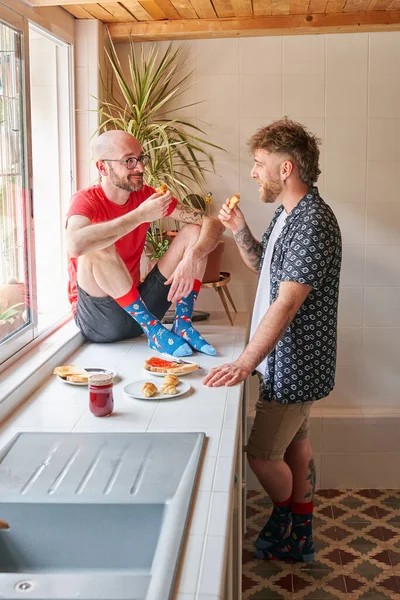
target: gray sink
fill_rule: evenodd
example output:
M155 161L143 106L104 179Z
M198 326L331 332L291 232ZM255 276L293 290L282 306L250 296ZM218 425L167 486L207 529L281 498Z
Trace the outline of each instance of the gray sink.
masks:
M35 600L73 600L167 600L171 596L205 436L201 433L141 434L99 434L23 433L16 436L0 454L0 520L9 523L9 529L0 529L0 599L28 598Z

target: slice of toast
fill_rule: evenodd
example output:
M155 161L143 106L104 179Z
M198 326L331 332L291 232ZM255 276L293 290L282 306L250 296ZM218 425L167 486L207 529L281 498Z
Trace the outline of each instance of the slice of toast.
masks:
M71 375L67 375L65 378L67 381L75 383L88 383L88 376L77 374L73 374Z
M175 366L168 368L166 372L174 374L179 375L185 374L196 370L199 368L197 364L193 363L194 364L179 364Z
M144 368L149 371L161 373L166 373L179 374L188 373L196 370L199 368L197 364L193 363L183 363L171 361L163 359L156 357L152 357L144 362Z
M53 370L53 374L65 378L68 376L75 375L88 376L88 374L86 370L82 368L75 365L63 365L57 367Z

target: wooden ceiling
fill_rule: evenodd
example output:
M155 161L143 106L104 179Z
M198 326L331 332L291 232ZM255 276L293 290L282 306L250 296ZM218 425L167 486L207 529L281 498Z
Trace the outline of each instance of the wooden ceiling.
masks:
M112 37L115 42L127 41L130 35L138 41L250 36L373 31L400 30L400 0L122 0L118 3L114 0L103 0L91 3L82 3L82 0L28 0L35 6L60 6L79 19L98 19L108 25Z

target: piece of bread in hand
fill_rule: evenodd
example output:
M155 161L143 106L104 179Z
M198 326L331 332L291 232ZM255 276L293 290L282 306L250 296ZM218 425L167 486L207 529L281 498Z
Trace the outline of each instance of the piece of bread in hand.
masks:
M240 193L238 193L234 195L229 199L228 207L232 210L240 201Z
M150 382L145 382L143 385L141 390L144 397L151 397L155 395L158 391L157 387L154 383Z
M168 191L168 188L166 184L161 184L160 186L156 188L156 192L164 194Z
M166 375L163 380L164 384L177 386L180 382L179 378L176 375L172 374L168 374L170 375Z
M88 377L88 372L84 369L75 365L63 365L57 367L53 370L53 374L65 378L68 376L75 375L85 376Z
M162 373L168 373L179 375L188 373L196 370L200 367L195 363L180 363L159 358L160 357L152 357L144 361L144 368L149 371L157 372Z

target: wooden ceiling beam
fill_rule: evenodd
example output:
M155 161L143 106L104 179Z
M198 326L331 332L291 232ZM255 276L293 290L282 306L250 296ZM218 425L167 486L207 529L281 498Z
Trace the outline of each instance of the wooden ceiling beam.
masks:
M110 23L109 28L111 36L115 42L123 42L128 40L131 35L135 41L149 41L183 39L198 39L232 37L243 37L273 35L285 35L331 33L400 30L400 11L351 14L329 14L285 15L271 16L248 19L210 19L155 22L127 23Z

